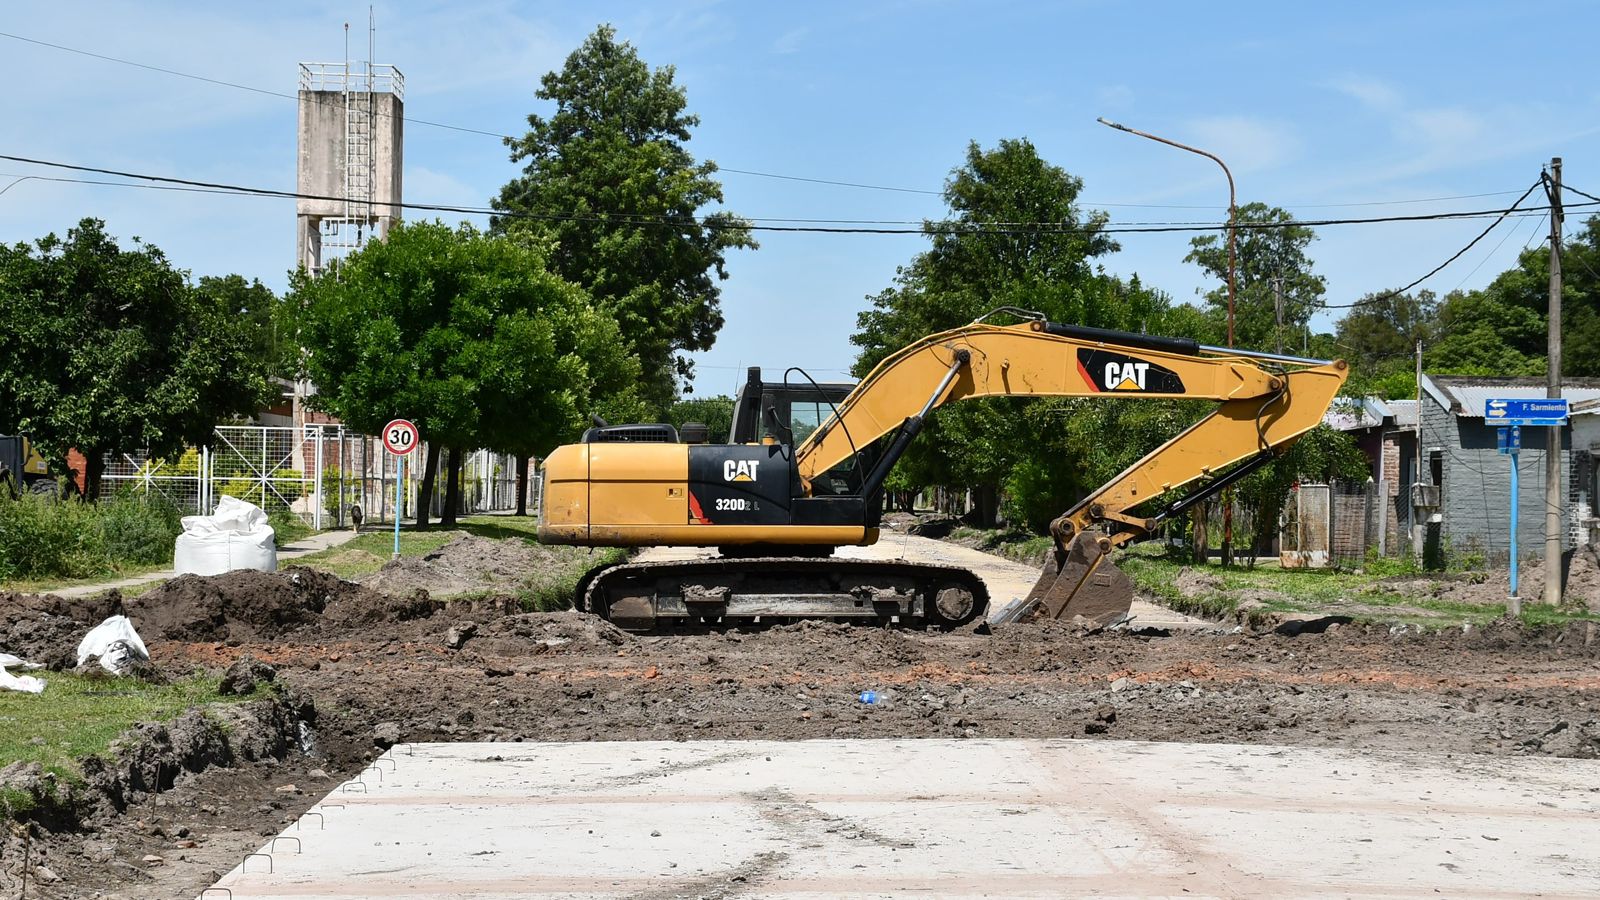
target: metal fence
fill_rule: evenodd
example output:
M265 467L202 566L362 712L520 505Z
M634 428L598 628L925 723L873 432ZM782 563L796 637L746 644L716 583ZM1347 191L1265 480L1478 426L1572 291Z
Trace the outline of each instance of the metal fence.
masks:
M382 448L381 440L334 425L308 425L301 427L219 426L210 446L188 450L175 461L152 459L144 454L108 454L103 491L163 498L185 514L210 513L224 494L246 500L274 515L291 515L319 529L349 526L354 507L360 506L364 521L391 521L395 510L397 459ZM515 457L480 449L469 454L462 465L463 511L468 514L516 508ZM426 444L415 452L404 476L405 515L411 518ZM430 510L436 516L444 503L446 479L438 477ZM530 496L529 508L538 508Z

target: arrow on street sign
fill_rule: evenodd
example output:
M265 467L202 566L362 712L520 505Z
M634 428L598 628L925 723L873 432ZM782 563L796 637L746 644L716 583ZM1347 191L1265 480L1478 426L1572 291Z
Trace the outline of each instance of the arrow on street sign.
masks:
M1540 427L1560 426L1567 424L1569 410L1567 398L1506 398L1486 400L1484 416L1487 424L1499 427L1515 425L1519 426Z

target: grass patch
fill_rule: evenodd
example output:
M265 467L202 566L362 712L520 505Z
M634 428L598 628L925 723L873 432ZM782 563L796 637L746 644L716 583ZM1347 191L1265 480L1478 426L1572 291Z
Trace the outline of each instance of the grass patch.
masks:
M1047 535L1037 535L1024 531L978 529L967 526L959 526L951 532L947 540L1030 565L1038 565L1043 556L1054 547L1053 539Z
M286 565L301 565L329 572L347 580L353 580L377 572L394 554L394 535L392 531L363 533L342 544L285 562ZM459 532L439 530L420 531L402 528L400 535L400 552L402 556L422 556L448 543Z
M1504 618L1508 612L1505 603L1463 603L1426 595L1399 594L1382 588L1383 580L1398 575L1426 577L1401 560L1357 572L1333 569L1284 569L1273 563L1260 564L1253 569L1212 564L1202 567L1171 557L1160 544L1149 542L1128 548L1117 557L1117 565L1133 579L1138 588L1178 611L1214 618L1230 618L1238 613L1240 592L1256 592L1250 615L1263 619L1273 614L1310 615L1346 615L1359 622L1396 623L1441 627L1465 624L1481 625ZM1538 603L1525 603L1521 619L1528 626L1558 626L1577 621L1600 621L1600 615L1581 610L1559 609ZM1185 569L1198 569L1221 582L1220 590L1187 597L1176 587L1179 574Z
M472 516L458 520L458 529L442 529L437 526L423 531L402 526L400 533L400 555L407 557L421 556L438 549L463 533L494 540L521 540L537 545L537 521L534 517ZM347 580L355 580L377 572L394 555L394 531L385 530L364 533L340 545L292 560L287 564L302 565L329 572ZM547 602L551 592L541 588L527 593L523 604L532 608L545 608L537 604ZM567 583L564 590L570 594L572 583ZM596 565L601 558L596 554Z
M277 510L269 518L269 523L274 530L276 546L281 549L293 543L318 533L316 529L302 521L299 517L282 510Z
M1242 615L1252 625L1269 624L1280 616L1347 616L1357 621L1382 624L1399 623L1437 627L1467 624L1480 625L1505 618L1506 604L1457 602L1425 594L1408 596L1385 589L1384 580L1397 577L1437 578L1438 573L1425 572L1414 559L1369 559L1361 571L1337 569L1284 569L1273 559L1263 559L1253 568L1238 565L1225 568L1216 563L1198 567L1191 561L1186 547L1171 548L1158 541L1146 541L1120 550L1114 561L1134 582L1140 592L1179 612L1206 618L1228 620ZM1032 565L1051 547L1051 538L1022 532L958 527L946 539ZM1529 627L1562 626L1573 622L1600 621L1600 614L1525 602L1520 620ZM1176 584L1184 569L1198 570L1221 583L1217 589L1184 594ZM1240 610L1240 597L1249 598L1246 610Z
M239 702L250 697L222 696L217 693L218 679L195 675L167 685L154 685L134 679L99 678L67 673L39 672L48 684L42 695L0 692L0 767L16 762L35 762L61 779L74 781L82 779L76 760L86 755L104 753L114 739L138 722L170 720L194 705L222 702Z

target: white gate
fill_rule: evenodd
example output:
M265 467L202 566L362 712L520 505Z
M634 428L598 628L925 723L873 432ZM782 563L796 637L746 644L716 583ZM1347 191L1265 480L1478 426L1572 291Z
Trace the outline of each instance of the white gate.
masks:
M397 463L377 438L353 432L334 424L313 424L300 427L218 426L211 447L188 450L175 461L153 460L144 454L108 454L103 489L108 494L129 491L170 502L184 514L209 513L224 494L248 501L273 515L292 515L318 529L348 526L355 506L359 506L365 522L392 522L395 502ZM511 510L516 506L515 457L480 449L469 454L462 465L462 497L465 514ZM416 490L428 448L422 445L405 468L406 516L413 516ZM432 506L435 515L443 504L446 486L442 471L436 481Z

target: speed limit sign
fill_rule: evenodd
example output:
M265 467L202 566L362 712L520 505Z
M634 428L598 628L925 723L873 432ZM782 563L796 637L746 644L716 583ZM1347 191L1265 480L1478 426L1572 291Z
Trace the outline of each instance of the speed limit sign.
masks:
M383 441L385 448L395 455L404 456L415 451L419 443L419 433L415 424L408 420L402 419L391 420L383 429Z

